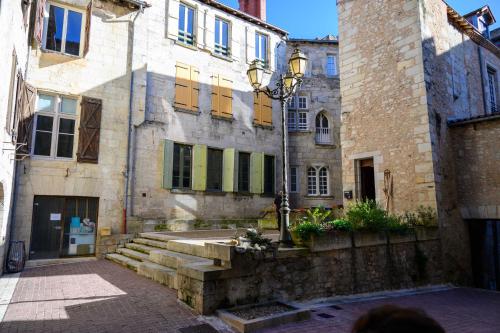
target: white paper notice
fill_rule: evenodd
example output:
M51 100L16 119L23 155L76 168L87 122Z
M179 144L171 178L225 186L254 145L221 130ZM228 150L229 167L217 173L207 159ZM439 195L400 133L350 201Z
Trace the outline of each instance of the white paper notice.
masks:
M61 214L59 213L51 213L50 216L50 220L53 221L60 221L61 219Z

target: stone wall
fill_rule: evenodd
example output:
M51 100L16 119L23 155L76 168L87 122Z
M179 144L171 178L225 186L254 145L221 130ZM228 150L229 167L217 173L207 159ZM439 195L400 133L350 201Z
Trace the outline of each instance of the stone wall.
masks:
M257 30L269 35L269 48L270 70L266 75L268 81L275 70L279 69L285 46L280 34L199 2L190 0L197 12L197 43L192 47L186 47L177 41L177 20L179 0L170 1L152 1L152 10L146 10L145 15L138 24L148 30L147 56L144 60L147 72L136 81L136 87L146 87L144 92L135 96L146 106L146 110L134 110L133 155L133 171L131 195L131 214L140 219L164 221L182 220L191 221L196 220L253 219L260 216L264 209L272 205L273 198L257 195L218 192L169 190L162 188L163 168L163 155L162 140L166 139L190 145L201 144L214 148L234 148L238 151L263 153L275 156L275 188L280 187L281 143L281 119L279 103L273 102L273 128L258 127L253 124L253 93L246 74L250 62L255 58L254 37ZM199 71L199 113L182 112L174 108L176 66L177 61L196 67ZM216 73L232 80L232 101L233 119L227 120L213 117L211 111L212 77ZM216 55L213 49L215 16L225 19L231 23L231 56L226 58ZM169 20L165 29L165 14Z
M6 129L11 126L6 124L8 111L13 109L15 102L15 98L16 86L10 86L15 84L13 80L19 70L25 78L28 47L26 41L26 36L30 26L24 22L21 2L17 1L2 1L0 4L0 31L2 38L0 50L0 76L2 80L0 87L0 276L4 268L4 255L6 255L9 239L10 227L9 222L11 218L14 187L14 151L15 147L11 144L12 140L11 132ZM12 63L17 60L17 65ZM15 52L15 58L12 56Z
M308 56L308 69L300 90L296 96L306 96L308 100L307 118L308 130L289 131L289 166L298 168L298 193L290 193L291 208L306 208L316 206L332 207L342 205L342 179L340 141L340 84L338 75L331 77L326 76L327 55L334 55L336 60L335 66L338 64L338 43L331 40L291 40L287 44L287 53L286 60L290 57L295 48L298 48ZM329 194L322 196L314 196L308 195L308 184L307 169L312 166L327 166L329 179ZM329 135L330 143L316 143L316 116L321 113L325 114L329 123L330 131Z
M396 289L412 288L424 285L443 283L440 239L432 239L420 241L395 242L371 246L363 244L331 251L313 253L306 249L279 250L275 256L256 253L235 254L230 270L211 275L203 276L188 273L189 270L178 270L178 297L201 313L208 314L219 308L231 307L237 305L264 302L272 300L295 301Z
M500 188L500 153L498 142L491 139L500 137L500 118L487 121L465 124L454 126L449 129L453 144L454 158L457 186L458 208L463 219L500 219L500 202L499 198Z

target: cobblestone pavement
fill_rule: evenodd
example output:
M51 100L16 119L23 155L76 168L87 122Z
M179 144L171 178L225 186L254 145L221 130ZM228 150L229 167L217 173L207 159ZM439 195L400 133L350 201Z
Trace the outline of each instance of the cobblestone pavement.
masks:
M158 332L183 332L182 328L202 324L199 317L185 306L177 302L176 292L138 275L132 271L110 262L101 260L88 262L40 267L25 270L18 282L2 323L0 323L0 332ZM312 314L312 319L301 323L285 325L272 329L262 331L260 333L349 332L354 320L369 309L384 304L396 304L401 306L422 308L443 325L448 333L500 333L500 293L466 288L448 290L422 294L341 304L316 308Z

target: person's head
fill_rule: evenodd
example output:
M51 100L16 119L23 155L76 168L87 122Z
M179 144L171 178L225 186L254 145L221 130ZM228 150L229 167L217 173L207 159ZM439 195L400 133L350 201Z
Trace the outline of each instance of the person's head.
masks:
M372 309L365 314L358 318L353 327L352 333L438 333L445 333L445 331L435 320L430 317L422 310L407 308L403 308L392 305L386 305Z

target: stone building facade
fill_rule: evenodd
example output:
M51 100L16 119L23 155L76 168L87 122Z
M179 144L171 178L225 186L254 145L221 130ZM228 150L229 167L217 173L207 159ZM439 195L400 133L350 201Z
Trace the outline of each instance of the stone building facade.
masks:
M296 47L308 56L308 68L301 88L288 104L289 155L290 171L290 197L292 208L305 208L322 206L328 208L342 205L342 187L340 141L340 95L338 69L338 40L332 36L327 36L323 38L311 39L290 39L287 43L287 59Z
M16 126L15 112L18 101L22 94L17 94L22 88L17 88L24 80L26 76L26 70L28 47L26 41L29 28L29 6L21 2L4 1L0 2L0 31L3 37L0 49L0 76L3 81L0 87L0 275L4 268L3 262L9 240L14 191L15 148Z
M498 81L495 75L499 65L499 50L473 26L441 0L409 1L386 1L370 2L355 0L338 1L340 36L340 67L342 106L342 134L343 184L346 198L352 193L354 198L374 198L391 211L399 213L415 210L419 204L436 208L442 237L444 261L448 280L470 282L472 277L469 234L470 216L460 209L457 187L461 180L476 175L460 176L463 168L454 156L465 152L453 148L467 143L447 126L448 122L479 117L490 117L495 108L490 91L498 93ZM481 160L474 160L474 170L492 168L477 173L478 178L485 171L489 176L499 169L497 154L484 155ZM478 192L496 193L489 198L489 205L499 205L498 186L492 178L484 181L485 189ZM489 219L498 219L497 210L490 209ZM475 202L470 196L464 201ZM382 12L385 20L379 20ZM471 191L471 196L478 194Z

